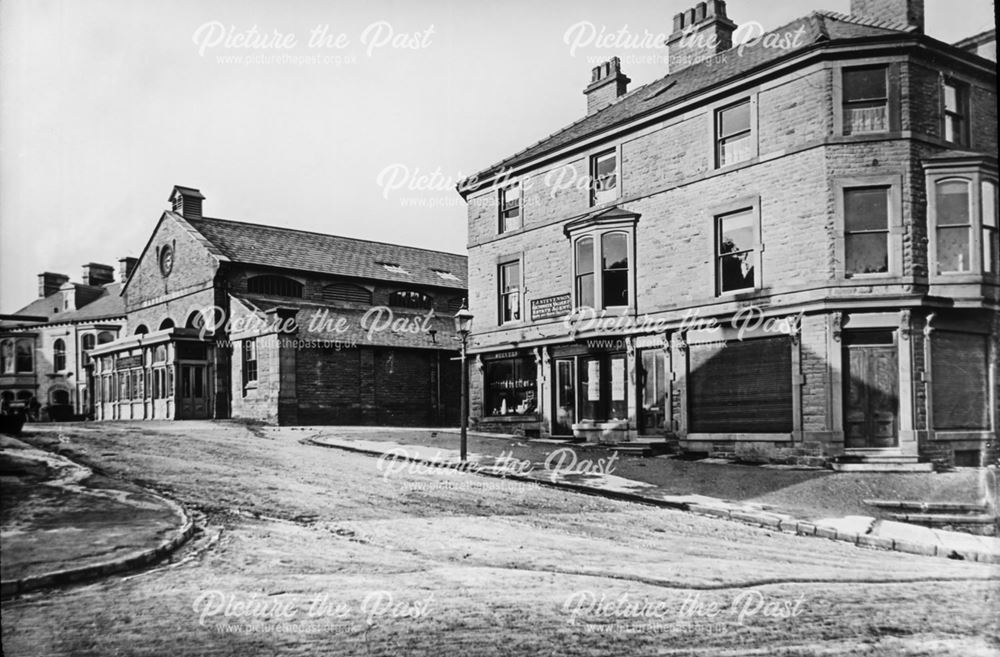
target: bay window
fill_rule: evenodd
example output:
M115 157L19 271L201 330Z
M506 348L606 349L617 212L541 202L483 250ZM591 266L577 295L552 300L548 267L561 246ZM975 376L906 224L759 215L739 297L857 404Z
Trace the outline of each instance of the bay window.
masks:
M960 275L996 275L1000 271L998 234L996 173L991 163L976 156L953 158L942 158L925 163L928 219L928 250L929 270L932 278L942 277L946 279Z
M634 273L635 226L640 216L615 206L571 222L564 227L564 232L570 240L570 254L572 258L574 308L614 309L622 310L635 304Z
M937 273L966 272L971 268L970 250L971 246L971 197L969 181L963 179L941 180L936 183L936 235L937 252L936 265Z

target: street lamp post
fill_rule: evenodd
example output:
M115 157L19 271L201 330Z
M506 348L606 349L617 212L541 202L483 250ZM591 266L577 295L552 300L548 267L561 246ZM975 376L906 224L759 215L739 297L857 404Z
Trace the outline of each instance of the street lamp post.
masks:
M468 391L468 379L466 363L467 357L467 345L473 319L473 315L464 304L454 317L457 338L461 343L461 380L460 413L461 417L460 434L460 458L463 463L467 458Z

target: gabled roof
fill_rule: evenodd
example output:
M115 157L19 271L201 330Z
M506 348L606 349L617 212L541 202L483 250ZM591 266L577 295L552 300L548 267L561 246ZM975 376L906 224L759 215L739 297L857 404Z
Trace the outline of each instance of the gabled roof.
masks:
M692 65L631 91L603 109L591 114L458 184L459 192L465 195L477 187L477 182L485 182L492 176L601 132L629 122L641 116L662 110L692 95L748 73L792 54L804 52L821 43L896 35L905 36L912 34L914 28L900 24L866 19L832 12L817 11L770 31L771 34L793 34L802 29L802 36L794 47L785 48L765 47L763 37L742 48L738 45L706 61Z
M302 270L331 275L379 280L423 286L465 289L467 285L467 258L463 255L272 226L214 218L188 218L183 220L206 239L214 254L237 263L294 270Z

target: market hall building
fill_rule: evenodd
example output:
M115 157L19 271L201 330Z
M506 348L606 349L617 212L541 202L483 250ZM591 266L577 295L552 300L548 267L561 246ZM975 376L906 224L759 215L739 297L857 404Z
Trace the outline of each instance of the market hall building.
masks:
M933 461L979 466L996 458L1000 287L997 233L997 127L995 34L992 30L952 46L925 35L922 0L853 0L850 15L816 11L744 46L732 47L736 26L722 0L710 0L675 16L668 45L669 75L632 91L617 57L595 68L585 90L586 116L458 185L468 204L470 299L473 323L472 416L478 429L624 444L656 438L691 452L720 452L749 458L834 460L840 469L928 469Z
M93 350L92 384L96 419L157 419L242 418L282 424L362 424L424 426L456 425L459 420L459 373L453 316L466 298L466 257L455 254L202 216L204 197L198 189L176 186L170 196L171 210L164 212L122 288L127 328L122 338Z

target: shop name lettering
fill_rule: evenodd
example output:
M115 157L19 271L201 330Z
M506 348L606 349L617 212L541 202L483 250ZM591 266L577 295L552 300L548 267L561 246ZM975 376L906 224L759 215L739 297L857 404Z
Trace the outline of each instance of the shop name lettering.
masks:
M631 330L662 332L672 329L679 331L705 331L712 332L721 330L724 326L715 318L701 318L697 309L687 310L678 327L673 321L651 318L647 315L636 317L625 315L608 315L606 309L599 312L592 308L579 308L563 317L563 326L572 333ZM765 333L776 333L788 335L798 335L801 329L804 312L797 315L780 317L765 317L763 310L757 306L749 306L736 312L729 323L733 329L737 331L737 339L742 340L748 334L759 330Z
M436 315L433 309L421 316L396 316L391 308L384 306L375 306L366 311L359 321L359 326L365 333L367 339L371 341L375 334L384 332L418 334L427 334L431 329L431 322ZM300 326L295 317L276 317L267 319L252 315L239 317L231 317L224 322L213 323L210 318L201 328L201 336L204 340L208 332L224 329L226 333L277 333L296 334ZM329 309L319 309L313 311L305 325L310 333L331 333L342 335L352 330L352 325L347 317L332 315ZM208 318L226 316L220 307L202 309L201 315Z
M664 601L638 600L630 598L627 593L611 598L603 594L599 595L592 591L578 591L568 596L563 605L563 611L570 615L572 624L579 620L600 618L662 620L672 615L683 621L695 619L717 619L727 616L734 617L737 623L742 624L752 618L789 619L799 617L804 612L805 594L793 599L770 599L758 590L749 589L735 593L729 605L718 602L703 600L701 591L690 592L676 610Z
M417 619L426 617L433 598L433 593L419 601L399 601L389 591L375 591L368 593L357 610L346 602L332 600L328 594L319 594L306 601L287 596L260 596L256 594L241 596L216 590L209 590L200 594L194 601L192 607L199 616L199 624L204 626L208 620L217 617L228 619L251 619L260 618L272 620L287 621L296 617L305 602L305 616L311 619L322 618L348 619L360 614L368 624L372 624L379 618L408 618Z

